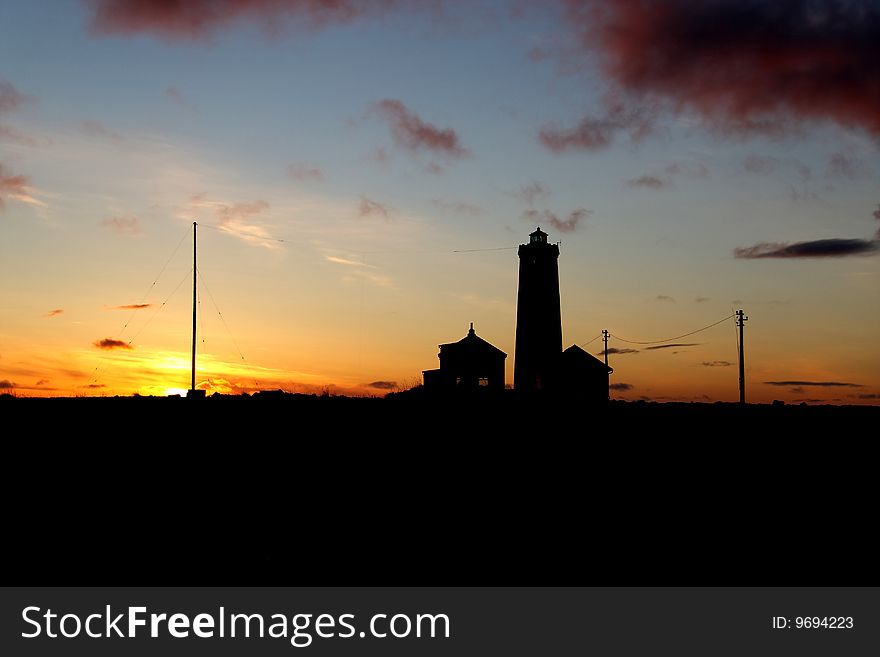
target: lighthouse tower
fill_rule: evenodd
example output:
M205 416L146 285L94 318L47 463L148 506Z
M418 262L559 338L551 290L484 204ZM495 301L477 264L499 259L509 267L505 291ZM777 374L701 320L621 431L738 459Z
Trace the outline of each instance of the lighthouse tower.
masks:
M514 374L514 389L520 393L529 394L551 387L562 350L562 338L558 266L559 245L547 243L547 233L538 228L530 236L529 244L520 244L518 252L520 262L517 305Z

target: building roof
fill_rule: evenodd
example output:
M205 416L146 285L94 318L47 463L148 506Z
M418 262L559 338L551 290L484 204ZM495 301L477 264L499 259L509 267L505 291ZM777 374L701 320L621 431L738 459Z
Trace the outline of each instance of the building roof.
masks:
M456 342L443 344L439 345L441 350L459 350L471 352L497 353L506 358L507 354L485 340L476 335L472 322L470 328L465 337Z
M584 367L595 371L611 373L613 369L600 360L577 345L572 345L563 351L563 359L567 362L578 367Z

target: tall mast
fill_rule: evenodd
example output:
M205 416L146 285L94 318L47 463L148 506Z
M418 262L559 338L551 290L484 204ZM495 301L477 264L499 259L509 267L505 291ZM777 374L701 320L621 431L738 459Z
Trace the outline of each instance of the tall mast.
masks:
M191 389L194 393L196 386L195 378L196 374L196 355L197 333L196 315L197 295L197 222L193 221L193 294L192 317L192 342L191 365Z

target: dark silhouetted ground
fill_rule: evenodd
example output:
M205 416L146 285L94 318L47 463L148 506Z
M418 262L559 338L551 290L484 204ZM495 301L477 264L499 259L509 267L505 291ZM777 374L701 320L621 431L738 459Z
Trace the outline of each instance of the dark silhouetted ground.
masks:
M614 403L593 410L566 403L540 403L513 398L432 400L404 394L382 399L272 395L199 399L163 398L0 399L3 422L6 574L11 583L162 584L865 584L878 582L875 538L877 407Z

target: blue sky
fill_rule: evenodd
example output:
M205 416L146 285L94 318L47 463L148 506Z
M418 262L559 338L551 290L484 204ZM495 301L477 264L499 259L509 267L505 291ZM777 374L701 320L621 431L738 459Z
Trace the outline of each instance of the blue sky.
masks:
M286 25L270 35L258 21L236 19L197 38L178 38L153 29L109 34L94 31L91 5L74 0L5 1L0 9L0 78L12 85L22 100L0 120L28 139L0 141L3 170L27 176L30 202L10 196L0 217L5 267L2 350L23 363L45 347L75 360L81 373L116 355L94 352L92 341L118 330L119 317L105 308L136 302L193 219L228 230L203 233L205 275L255 366L278 369L277 379L354 388L373 380L403 381L436 364L436 344L460 338L469 323L513 357L516 250L451 255L457 249L515 247L539 222L560 241L565 344L590 340L604 327L637 339L674 335L723 317L741 305L754 315L756 379L857 378L859 386L877 386L880 356L874 342L880 322L877 257L748 260L733 257L734 249L764 242L790 243L831 238L869 238L875 231L880 150L872 131L830 120L812 120L781 136L718 132L694 109L662 112L648 138L633 140L621 131L605 149L551 151L538 138L543 127L575 125L585 114L600 112L611 83L602 68L602 52L583 49L562 4L452 3L438 13L403 10L317 29ZM714 372L692 371L700 362L735 359L727 333L676 357L641 354L615 367L637 396L723 397L730 383ZM395 140L390 119L376 105L385 99L399 100L413 116L439 130L452 130L468 155L460 157L427 147L408 148ZM169 308L158 315L138 353L186 350L186 329ZM562 219L585 210L572 233L547 226L545 211ZM162 285L174 286L189 269L185 256L172 262ZM215 359L229 359L237 352L219 325ZM388 211L362 214L365 199ZM45 321L53 308L66 309L57 322ZM120 391L135 385L120 374Z

